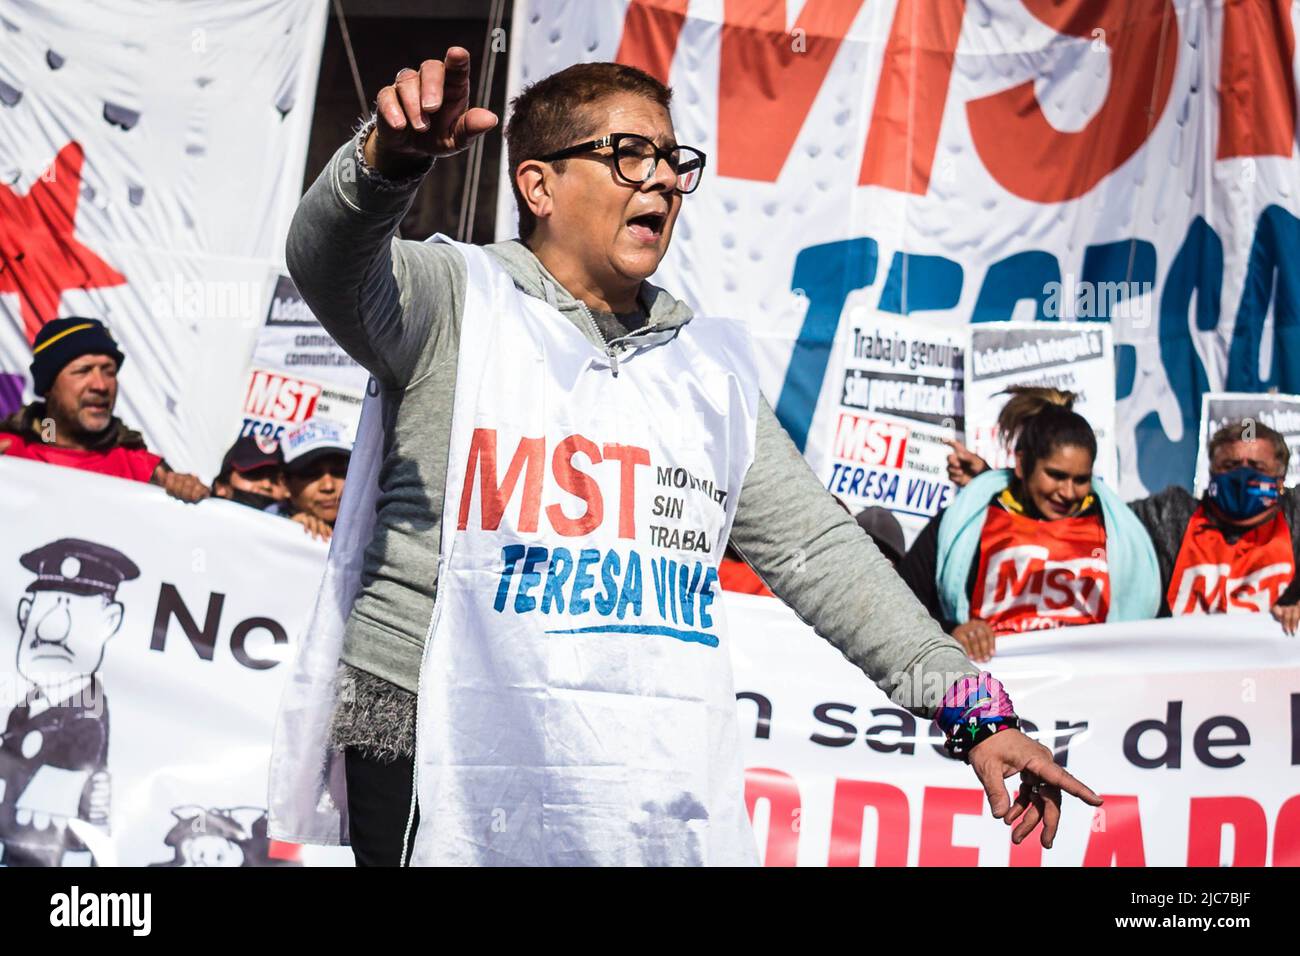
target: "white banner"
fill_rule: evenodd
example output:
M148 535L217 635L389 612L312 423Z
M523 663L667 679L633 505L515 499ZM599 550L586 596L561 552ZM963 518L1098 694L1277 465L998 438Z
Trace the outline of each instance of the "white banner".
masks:
M266 836L267 771L271 731L289 658L316 593L326 549L296 523L218 499L185 506L150 485L0 457L0 621L8 622L0 634L0 865L42 864L275 866L308 862L351 863L350 852L272 844Z
M250 356L283 266L283 241L300 189L329 0L269 0L165 4L149 0L0 1L0 373L8 375L0 399L19 381L30 391L31 342L40 326L58 316L83 315L104 319L126 354L116 413L176 469L211 476L237 433Z
M1245 419L1262 423L1281 433L1292 453L1285 480L1286 487L1294 487L1300 480L1300 395L1217 393L1208 393L1203 396L1195 489L1198 496L1204 493L1208 485L1210 464L1207 452L1209 440L1218 429L1232 422Z
M1045 852L1035 838L1013 849L1008 827L991 817L984 792L969 768L947 756L934 723L915 718L890 701L850 663L773 598L727 595L746 754L747 798L765 865L1079 866L1300 865L1300 639L1283 637L1280 626L1266 615L1202 617L1062 629L1000 639L988 669L1003 681L1029 731L1056 753L1058 762L1106 799L1098 812L1068 797L1054 847Z
M763 391L820 476L830 479L843 380L833 368L854 326L846 317L859 306L935 329L1011 320L1101 322L1114 329L1120 494L1130 500L1194 478L1201 393L1219 390L1300 392L1300 362L1292 334L1300 295L1300 161L1296 156L1295 0L1052 3L1023 0L815 0L734 4L717 0L515 0L508 93L577 61L618 60L644 68L673 86L677 138L709 156L703 184L688 198L656 281L704 314L743 316L757 339ZM499 192L498 236L516 235L513 196L505 180Z
M289 658L315 600L325 551L295 523L217 499L184 506L148 485L0 456L0 621L0 730L0 865L28 862L113 865L239 865L348 864L350 851L271 844L264 830L270 737ZM758 846L767 864L1052 865L1300 864L1300 645L1263 614L1079 628L1001 639L990 669L1005 682L1019 710L1072 772L1108 798L1103 816L1070 802L1055 849L1041 856L1032 842L1012 852L1007 830L991 818L972 773L942 754L936 729L901 710L776 599L726 594L749 800Z

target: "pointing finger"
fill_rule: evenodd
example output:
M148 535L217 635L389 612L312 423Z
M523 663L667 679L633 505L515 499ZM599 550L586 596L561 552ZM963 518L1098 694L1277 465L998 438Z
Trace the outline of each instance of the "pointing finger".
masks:
M454 46L448 49L445 58L446 77L445 81L447 86L459 86L464 85L467 89L469 82L471 60L469 51L462 47Z
M1102 806L1103 799L1091 789L1046 757L1036 757L1028 763L1025 769L1033 773L1047 783L1064 791L1092 806Z

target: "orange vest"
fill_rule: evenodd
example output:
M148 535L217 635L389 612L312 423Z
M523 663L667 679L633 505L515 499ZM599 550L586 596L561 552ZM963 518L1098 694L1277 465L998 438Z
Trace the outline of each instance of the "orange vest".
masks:
M1294 577L1295 561L1290 529L1281 511L1270 521L1249 530L1233 544L1228 543L1221 530L1210 521L1202 505L1197 506L1182 540L1166 597L1172 615L1204 613L1265 612L1272 608Z
M1015 514L991 503L983 526L971 618L985 620L995 632L1004 633L1105 622L1110 596L1105 530L1100 514L1046 521Z

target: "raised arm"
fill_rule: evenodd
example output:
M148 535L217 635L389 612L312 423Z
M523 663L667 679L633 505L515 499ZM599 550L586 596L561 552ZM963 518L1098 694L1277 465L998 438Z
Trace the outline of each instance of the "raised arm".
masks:
M346 351L387 387L401 387L409 381L433 323L454 309L429 309L426 303L449 298L456 260L444 250L422 243L393 239L399 224L435 158L464 150L472 139L496 126L497 117L485 109L468 109L470 83L468 51L453 46L444 61L426 60L418 70L402 69L395 81L378 92L375 118L338 151L302 199L291 225L286 251L289 269L301 294L326 329ZM422 301L424 308L409 307Z

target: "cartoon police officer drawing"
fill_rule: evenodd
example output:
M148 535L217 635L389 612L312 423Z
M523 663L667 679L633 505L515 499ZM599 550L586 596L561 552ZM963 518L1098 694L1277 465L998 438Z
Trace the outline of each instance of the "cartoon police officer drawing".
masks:
M12 709L0 737L0 864L14 866L92 865L91 851L75 831L85 834L88 824L107 829L109 802L107 759L109 724L102 684L97 676L107 642L121 627L124 609L115 596L120 583L140 577L136 564L115 549L87 541L69 538L56 541L21 556L21 565L37 576L18 603L19 640L16 660L18 673L29 685L25 699Z
M213 808L191 805L172 808L176 822L163 841L175 853L171 860L147 864L151 867L281 867L302 865L298 859L272 858L267 809L258 807Z

